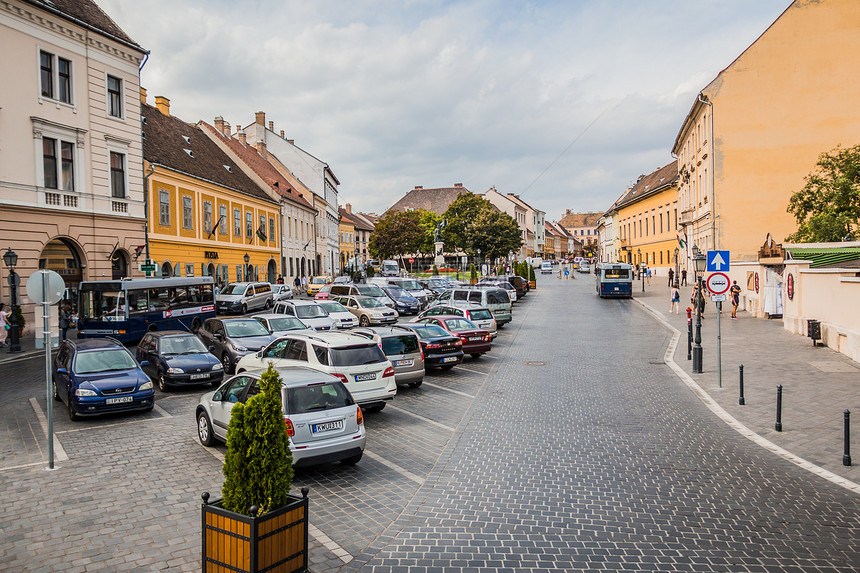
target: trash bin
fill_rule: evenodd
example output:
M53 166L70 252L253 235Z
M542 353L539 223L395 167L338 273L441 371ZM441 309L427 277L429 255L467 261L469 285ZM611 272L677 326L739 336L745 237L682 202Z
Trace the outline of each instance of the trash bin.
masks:
M821 339L821 330L820 321L812 319L807 319L807 336L813 340L813 345L816 346L817 345L817 341Z

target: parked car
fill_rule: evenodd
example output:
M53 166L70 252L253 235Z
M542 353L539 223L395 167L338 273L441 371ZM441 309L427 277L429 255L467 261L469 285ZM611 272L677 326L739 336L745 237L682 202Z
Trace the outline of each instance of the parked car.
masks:
M314 300L328 300L331 295L331 289L333 285L338 283L330 283L332 284L327 284L323 286L318 290L314 296Z
M273 335L278 337L288 333L297 331L308 332L311 330L300 320L296 317L283 314L269 313L271 314L259 314L252 317L258 321Z
M400 268L398 262L395 260L383 260L381 267L381 275L384 276L397 277L400 273Z
M364 337L342 332L327 332L308 334L291 334L280 338L259 352L245 356L237 366L239 372L264 368L271 362L277 368L288 366L304 366L336 376L347 385L357 403L363 407L376 411L383 409L386 403L396 395L397 387L394 376L394 368L383 353L379 345Z
M516 301L518 301L523 299L529 290L529 285L527 280L521 276L508 274L510 275L500 275L496 278L503 280L506 280L515 288L517 295Z
M292 299L294 295L292 287L287 284L275 284L271 285L273 296L273 301L276 302L281 300L285 300Z
M238 282L229 284L216 296L216 313L236 313L245 314L250 310L271 308L273 304L273 296L271 284L262 282Z
M393 325L384 327L373 327L354 329L352 333L367 337L380 345L383 352L394 367L395 380L398 385L408 385L414 388L421 387L425 372L423 351L416 333L412 330L399 325Z
M421 308L424 308L435 296L431 291L424 288L420 284L416 279L412 278L395 277L387 276L370 278L368 281L381 287L392 286L399 287L407 292L419 301Z
M366 436L361 409L343 383L335 377L306 367L295 366L277 369L282 381L282 405L294 467L339 461L344 464L352 465L360 461L366 444ZM215 445L216 441L225 442L232 409L235 404L245 402L260 391L260 380L263 370L244 372L228 380L219 388L202 396L196 409L197 431L200 442L205 446Z
M333 281L333 284L348 284L352 282L352 278L350 276L346 275L341 275L336 277L335 277Z
M385 324L392 324L397 321L398 315L397 311L385 306L376 299L372 297L364 296L340 296L335 299L348 309L348 311L355 315L358 319L361 326L365 326Z
M206 320L197 334L205 345L213 347L212 351L221 361L224 371L228 374L232 374L236 363L245 355L259 350L276 338L258 321L253 318L211 318Z
M351 328L359 325L359 319L340 303L334 300L322 300L317 302L328 314L335 322L336 327L339 329Z
M420 323L437 325L451 333L460 337L462 344L462 349L464 353L469 354L474 358L478 358L483 354L490 351L492 346L490 333L482 329L467 319L458 316L446 315L425 317L419 320Z
M397 286L391 286L390 285L380 287L383 291L394 303L395 310L401 315L409 315L418 313L422 307L421 302L405 290Z
M332 278L328 276L318 276L311 278L307 285L307 293L309 296L313 296L325 285L332 283Z
M481 288L485 288L489 287L500 288L507 291L511 303L517 302L517 292L515 287L509 282L503 279L484 279L476 284L475 286Z
M424 364L425 370L429 368L440 368L447 371L463 361L464 355L462 348L462 342L459 336L451 333L435 324L415 323L407 323L402 327L411 329L418 335L424 357Z
M540 270L541 274L551 274L552 272L552 263L548 261L546 261L541 263Z
M136 347L136 357L142 368L163 393L169 386L208 383L214 386L220 384L223 379L223 365L195 335L184 331L153 331L146 334Z
M497 335L497 323L492 313L488 308L468 303L456 302L453 304L444 304L432 306L418 315L412 322L418 321L426 316L436 316L445 315L460 316L471 321L481 328L489 332L492 338L495 339Z
M446 277L436 276L432 276L425 279L418 279L419 283L426 289L432 292L436 296L442 292L453 289L456 285L448 281Z
M129 350L114 338L100 338L79 340L66 339L61 344L53 360L52 377L53 399L64 401L70 418L73 422L83 416L91 416L126 411L150 411L154 406L154 395L153 384Z
M374 298L384 305L394 309L395 307L394 301L376 284L361 283L352 283L348 284L332 285L330 298L336 296L368 296Z
M336 327L336 321L328 315L327 311L316 301L301 300L296 299L289 301L282 301L275 305L274 313L283 315L294 316L304 323L309 328L318 331L324 331L331 330Z
M499 328L512 321L512 305L506 289L487 287L483 288L469 287L461 287L441 294L433 304L434 305L470 303L491 309Z
M579 265L578 271L582 273L589 273L590 271L590 266L588 262L586 261L582 261Z

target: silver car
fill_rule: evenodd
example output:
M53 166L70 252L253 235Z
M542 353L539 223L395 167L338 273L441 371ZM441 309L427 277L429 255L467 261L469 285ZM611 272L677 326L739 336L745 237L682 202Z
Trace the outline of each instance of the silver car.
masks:
M252 317L270 331L274 336L279 337L291 332L310 332L311 330L301 321L297 318L281 314L259 314Z
M335 322L338 329L348 329L359 325L358 318L346 309L343 305L336 301L332 300L318 300L317 302L329 315Z
M350 466L360 461L366 442L362 411L344 384L336 377L306 367L296 366L277 369L282 381L282 402L294 467L339 461ZM205 446L212 446L218 441L225 442L233 405L247 400L260 391L259 380L264 370L255 370L242 373L229 379L216 390L202 395L196 409L197 431L200 442Z
M246 314L250 310L263 309L267 310L273 306L272 286L268 283L260 282L240 282L228 284L216 297L216 313L233 313Z
M398 325L383 327L374 327L353 329L351 333L366 336L380 345L384 353L394 368L395 380L398 385L407 385L414 388L421 387L425 373L424 358L422 349L418 336L415 331L407 327Z
M293 299L295 300L281 301L276 304L273 313L278 314L293 316L302 321L308 328L318 331L326 331L336 329L336 321L328 315L328 312L315 301Z

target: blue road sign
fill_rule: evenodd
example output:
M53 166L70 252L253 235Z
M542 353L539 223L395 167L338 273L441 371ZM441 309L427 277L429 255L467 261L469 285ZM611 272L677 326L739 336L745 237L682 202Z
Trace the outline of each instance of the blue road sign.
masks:
M707 265L706 272L724 272L730 270L730 251L727 250L723 251L707 251Z

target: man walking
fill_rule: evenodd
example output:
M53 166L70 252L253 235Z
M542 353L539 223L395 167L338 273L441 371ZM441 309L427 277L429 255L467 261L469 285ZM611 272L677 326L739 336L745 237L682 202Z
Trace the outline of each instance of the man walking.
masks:
M671 267L668 271L668 286L671 288L674 282L673 280L674 278L674 271Z
M687 270L682 268L681 273L681 285L683 286L687 286Z
M738 285L736 280L734 280L730 291L732 306L731 319L737 319L736 315L739 304L739 296L741 289Z

